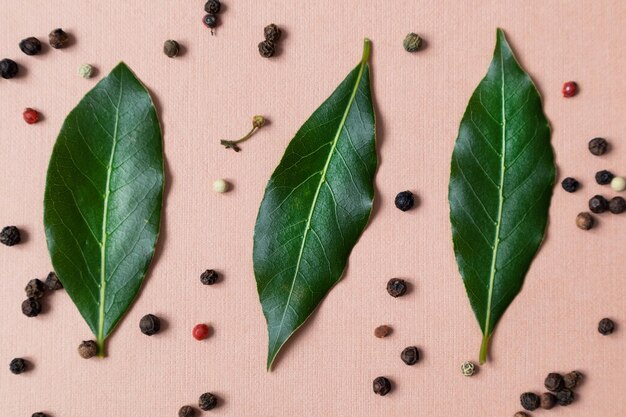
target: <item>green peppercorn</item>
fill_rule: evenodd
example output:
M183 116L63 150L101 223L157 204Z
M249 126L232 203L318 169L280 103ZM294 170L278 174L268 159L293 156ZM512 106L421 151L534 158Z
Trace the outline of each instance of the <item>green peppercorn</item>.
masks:
M419 361L420 357L419 351L417 347L415 346L407 346L401 353L401 358L404 363L408 365L413 365L417 363Z
M385 377L381 376L376 378L375 378L373 382L373 389L374 393L378 395L383 396L387 395L391 390L391 383L389 379Z
M88 79L92 77L94 72L94 68L89 64L86 63L79 66L78 73L82 78Z
M45 295L46 287L42 281L38 279L31 279L25 288L27 298L41 299Z
M27 55L31 56L36 55L41 52L42 46L40 41L35 37L28 37L19 42L19 46L20 50Z
M19 70L18 64L14 61L8 58L0 60L0 76L5 79L12 79L18 74Z
M540 395L540 407L543 409L552 409L556 403L556 398L554 394L547 392Z
M626 201L623 197L618 196L611 199L608 204L609 211L614 214L620 214L626 211Z
M258 44L258 49L261 56L265 58L269 58L273 56L275 54L276 48L275 43L266 39Z
M142 333L146 335L151 336L159 332L160 330L160 320L157 316L150 314L146 314L148 315L143 316L140 320L139 326Z
M78 350L78 352L81 357L85 359L89 359L97 355L97 350L98 350L96 341L91 340L86 340L88 341L84 341L79 345Z
M591 229L594 225L595 221L594 222L594 218L590 213L586 212L582 212L577 215L576 220L576 226L583 230L587 230Z
M387 291L392 297L396 298L405 295L408 289L408 285L406 281L402 279L398 278L391 278L388 282L386 287Z
M560 406L566 406L571 404L574 400L574 394L570 389L566 388L564 388L556 394L556 398L557 402Z
M589 202L589 207L590 211L597 214L602 213L606 211L608 207L608 201L601 195L596 195L590 199Z
M180 408L178 414L179 417L194 417L196 413L194 408L190 406L184 406Z
M564 387L572 390L577 387L580 382L581 382L583 377L582 373L581 373L577 371L573 371L563 376L564 382Z
M546 389L553 392L557 392L564 387L564 383L563 376L558 373L549 373L544 381L544 385Z
M403 42L404 49L408 52L415 52L419 50L422 45L422 38L417 34L412 32L408 34L407 34Z
M534 393L530 392L525 393L521 394L520 399L521 406L526 410L533 411L540 407L540 400L539 396Z
M272 23L264 28L264 36L267 41L276 42L280 39L282 33L280 28L276 25Z
M212 15L217 14L220 12L221 8L221 4L219 0L208 0L205 4L204 8L206 13Z
M180 46L177 41L173 40L166 40L164 43L163 50L165 55L171 58L177 56L180 50Z
M213 394L209 392L202 394L199 398L199 400L198 405L200 409L204 411L208 411L213 409L217 407L218 403L218 401L217 397Z
M219 275L216 271L211 269L208 269L202 273L200 277L200 280L202 284L207 285L211 285L215 284L218 280L219 279Z
M64 31L60 27L50 32L49 37L49 42L51 46L56 49L60 49L67 46L69 42L69 35Z
M21 358L15 358L10 362L10 366L9 366L11 373L16 374L14 375L20 374L28 370L28 362L25 360Z
M40 302L36 299L32 298L28 298L22 302L21 309L22 309L22 313L28 317L35 317L40 314L42 310L42 306Z
M606 139L598 137L589 141L588 146L590 152L594 155L599 156L603 155L607 152L608 148L608 144L606 140Z
M63 288L63 286L61 282L55 272L50 272L47 276L45 283L46 286L48 290L53 291L59 290Z
M614 323L611 319L607 318L604 318L599 322L598 327L598 332L605 336L613 333L615 328L615 324Z

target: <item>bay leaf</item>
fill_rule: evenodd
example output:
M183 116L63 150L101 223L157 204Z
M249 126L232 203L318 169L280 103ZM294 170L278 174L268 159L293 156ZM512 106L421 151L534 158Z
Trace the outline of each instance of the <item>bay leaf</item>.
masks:
M375 116L370 88L370 74L368 62L371 43L366 39L362 60L329 97L311 116L292 139L267 185L256 222L253 247L254 268L260 300L267 323L269 336L267 366L269 370L281 347L308 318L329 291L341 278L351 251L368 222L374 194L373 180L377 165L375 133Z
M54 146L48 169L44 201L44 223L48 247L54 269L70 297L96 337L100 356L104 356L104 342L136 297L152 258L159 232L164 180L162 136L156 111L148 91L124 63L120 63L88 93L67 116Z
M520 291L526 274L542 242L548 219L548 213L555 177L554 155L550 142L550 127L542 108L541 98L529 75L521 68L508 43L502 30L498 28L495 52L487 73L472 95L462 119L452 158L449 191L450 215L456 259L470 302L483 333L483 338L479 358L481 363L486 362L490 338L498 322L507 308Z

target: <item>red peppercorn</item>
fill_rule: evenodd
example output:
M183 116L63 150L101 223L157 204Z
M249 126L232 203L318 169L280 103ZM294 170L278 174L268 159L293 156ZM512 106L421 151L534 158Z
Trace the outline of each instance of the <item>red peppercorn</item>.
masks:
M572 97L577 94L578 90L578 87L576 82L572 81L569 81L563 84L562 93L565 98L569 98Z
M23 117L26 123L30 124L34 124L38 122L39 120L39 113L35 110L31 108L26 108L23 113Z
M200 341L208 338L210 330L208 325L202 323L194 326L193 331L192 329L192 334L195 339Z

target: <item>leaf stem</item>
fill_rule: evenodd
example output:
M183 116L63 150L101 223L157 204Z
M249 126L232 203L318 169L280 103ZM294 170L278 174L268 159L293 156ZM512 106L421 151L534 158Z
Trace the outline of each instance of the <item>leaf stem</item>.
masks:
M479 357L479 361L481 365L485 363L487 360L488 348L489 350L490 335L484 335L482 340Z
M364 63L368 61L370 56L371 50L371 41L367 38L365 38L364 41L364 45L363 54L361 62Z
M104 340L99 338L98 338L96 342L97 346L97 356L101 358L103 358L106 356L105 351Z

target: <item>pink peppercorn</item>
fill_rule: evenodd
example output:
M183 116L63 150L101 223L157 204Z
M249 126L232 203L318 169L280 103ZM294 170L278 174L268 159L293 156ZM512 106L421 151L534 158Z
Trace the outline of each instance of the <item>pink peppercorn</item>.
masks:
M208 338L210 330L208 325L202 323L194 326L193 331L192 329L192 334L195 339L200 341Z
M563 84L562 93L565 98L569 98L572 97L577 94L578 90L578 87L576 82L572 81L569 81Z
M39 120L39 113L35 110L31 108L26 108L23 113L23 117L26 123L29 124L34 124L38 122Z

